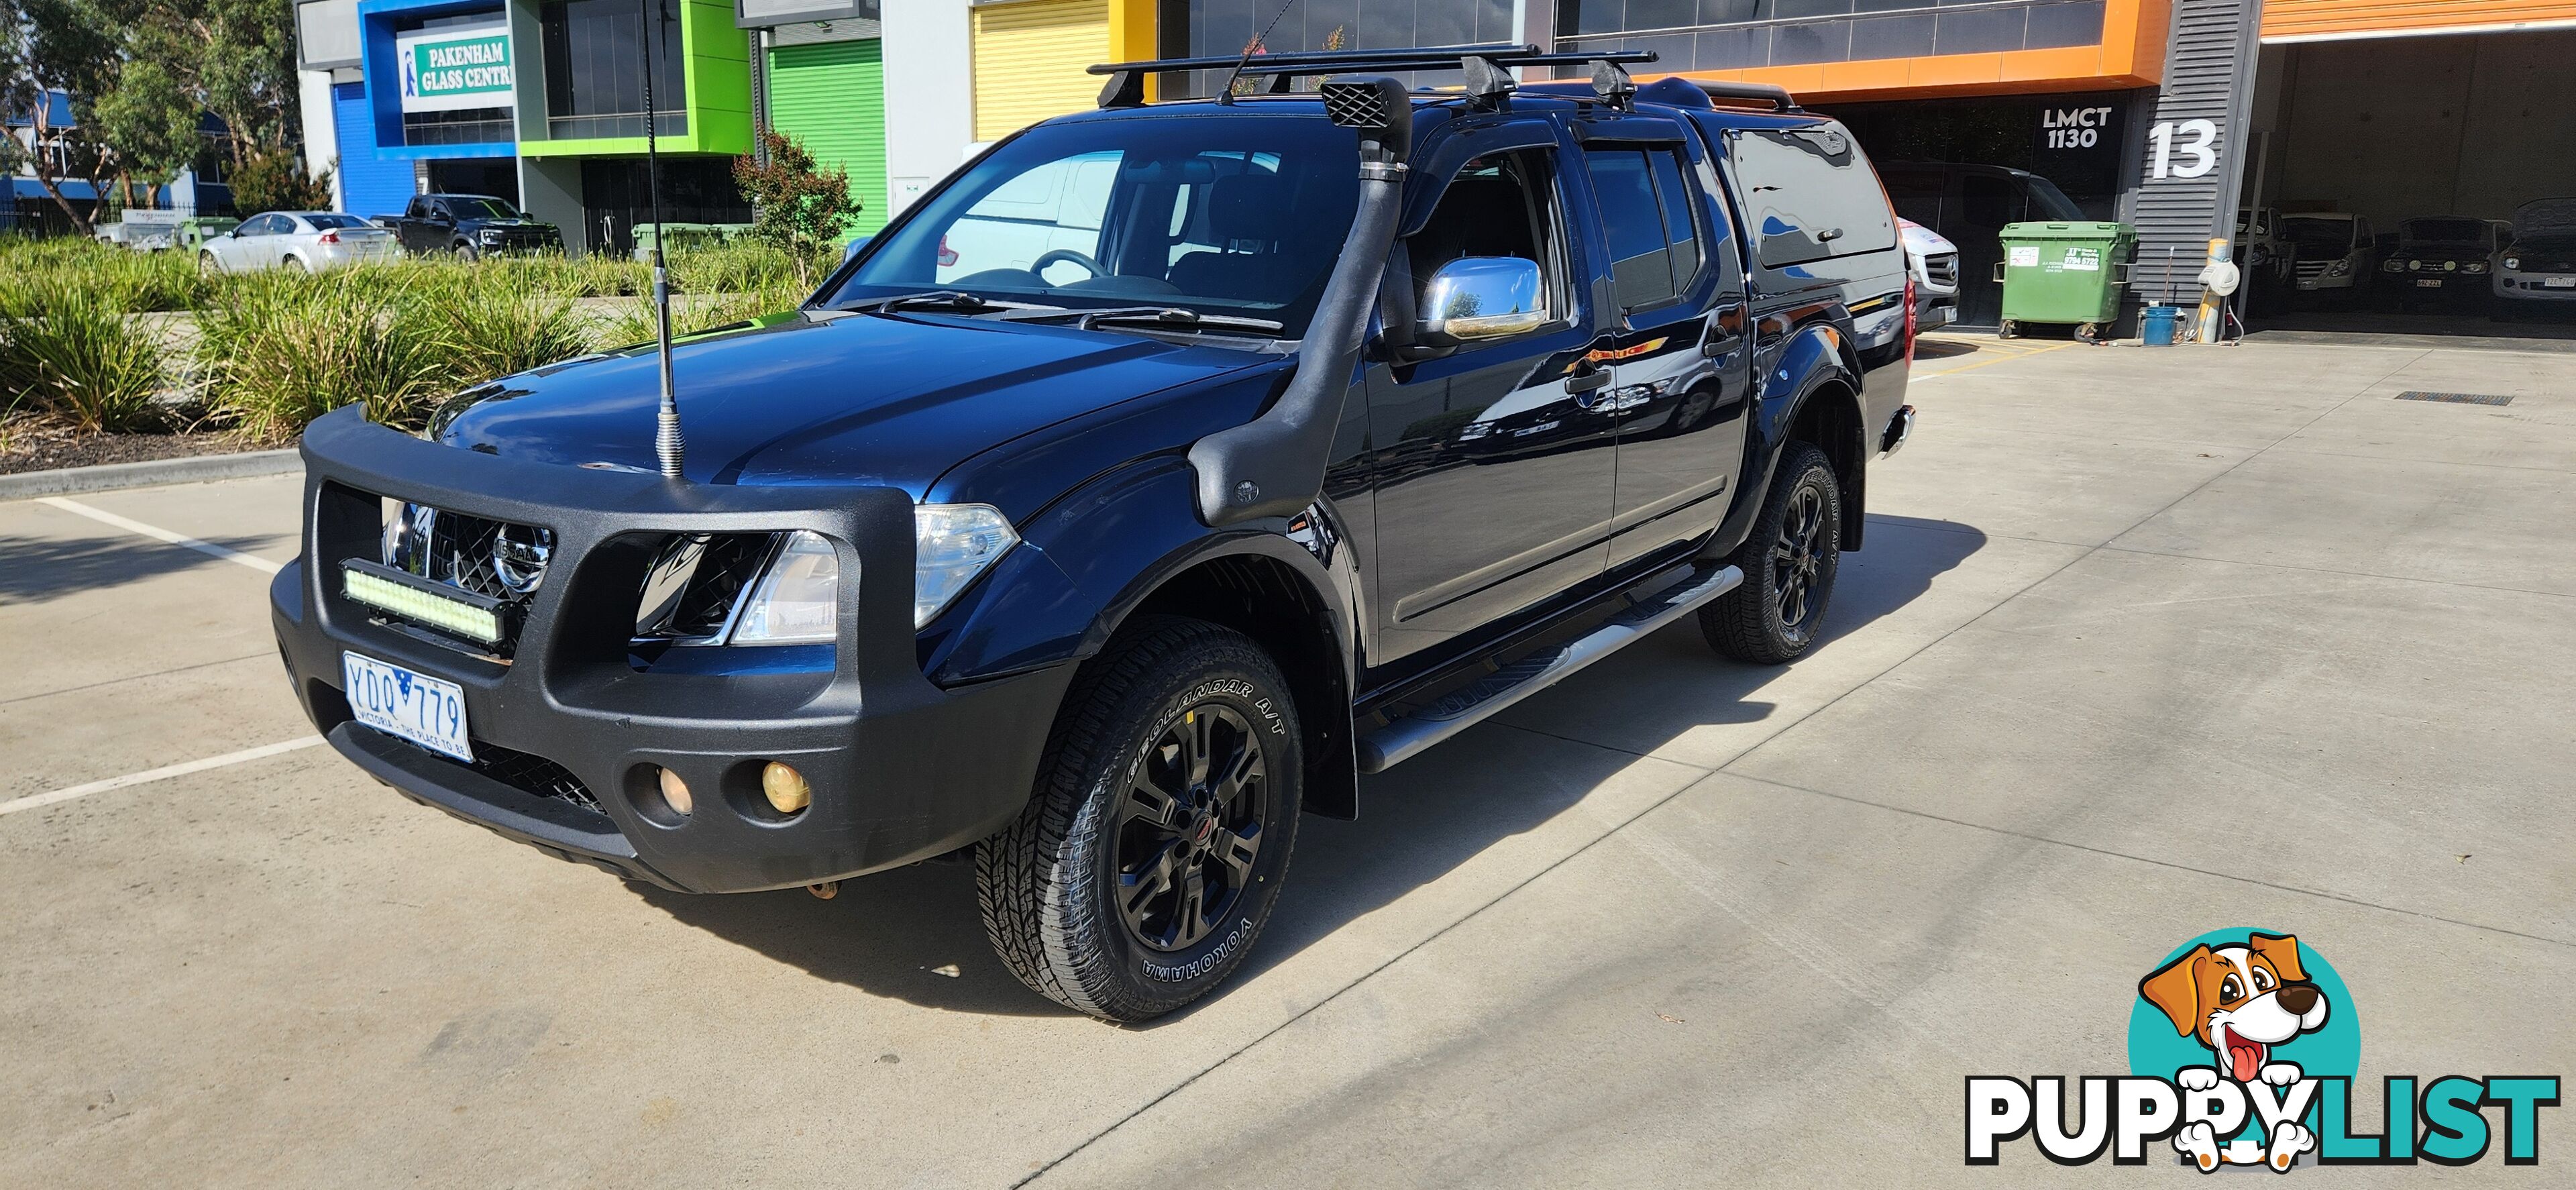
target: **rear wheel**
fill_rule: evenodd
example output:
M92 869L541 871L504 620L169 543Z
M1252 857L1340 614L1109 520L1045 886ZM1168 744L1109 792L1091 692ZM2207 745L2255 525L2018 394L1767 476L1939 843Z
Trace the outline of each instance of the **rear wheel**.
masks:
M1839 486L1826 456L1813 445L1795 442L1784 456L1763 509L1745 542L1728 561L1746 575L1741 585L1702 608L1698 614L1703 634L1713 648L1731 659L1761 664L1783 664L1803 656L1816 643L1839 566Z
M1174 617L1146 617L1126 629L1074 684L1050 736L1034 795L1018 821L977 847L978 902L989 939L1004 962L1031 989L1081 1012L1116 1021L1142 1021L1180 1008L1213 990L1240 965L1275 905L1297 829L1301 784L1300 736L1285 680L1269 657L1247 637L1218 625Z
M2007 319L2001 321L1997 332L1998 338L2008 340L2017 338L2019 334L2019 327L2015 321Z

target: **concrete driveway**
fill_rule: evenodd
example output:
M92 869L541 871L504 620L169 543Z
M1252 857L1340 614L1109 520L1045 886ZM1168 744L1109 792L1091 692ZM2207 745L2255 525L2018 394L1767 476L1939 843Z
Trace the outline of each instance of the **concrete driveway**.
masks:
M294 552L293 477L0 505L0 800L0 841L0 1186L735 1186L2038 1185L2196 1176L2178 1169L2056 1168L2021 1141L1992 1169L1961 1164L1963 1075L2121 1073L2138 978L2193 935L2235 925L2292 931L2340 970L2365 1036L2357 1116L2376 1120L2378 1074L2564 1074L2576 1068L2576 704L2576 369L2564 355L2276 344L2156 351L1953 338L1927 343L1914 445L1871 469L1868 549L1846 558L1823 649L1780 671L1719 662L1686 623L1367 785L1362 822L1307 821L1286 901L1247 969L1219 999L1148 1029L1122 1030L1070 1015L1020 988L985 948L967 867L933 863L849 884L829 903L798 893L696 899L636 889L407 803L310 741L279 672L263 609L268 569ZM2565 1109L2543 1109L2542 1165L2355 1169L2321 1175L2355 1183L2565 1181ZM2508 394L2508 407L2392 400L2402 389Z

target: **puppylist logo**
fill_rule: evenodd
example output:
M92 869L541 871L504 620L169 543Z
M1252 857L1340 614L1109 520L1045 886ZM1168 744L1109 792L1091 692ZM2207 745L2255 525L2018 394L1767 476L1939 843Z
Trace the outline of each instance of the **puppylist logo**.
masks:
M2375 1133L2351 1116L2351 1086L2359 1067L2359 1023L2347 987L2326 959L2288 933L2230 928L2202 935L2177 948L2138 982L2129 1029L2130 1076L2081 1076L2071 1097L2064 1078L1972 1075L1966 1079L1966 1164L1997 1165L2003 1146L2029 1136L2042 1155L2061 1165L2089 1164L2109 1153L2114 1164L2146 1164L2150 1151L2170 1146L2177 1161L2209 1174L2223 1167L2267 1167L2283 1174L2302 1164L2355 1165L2470 1164L2500 1145L2506 1165L2530 1165L2539 1161L2538 1109L2560 1103L2557 1076L2384 1076L2384 1113ZM2481 1111L2500 1107L2498 1129Z

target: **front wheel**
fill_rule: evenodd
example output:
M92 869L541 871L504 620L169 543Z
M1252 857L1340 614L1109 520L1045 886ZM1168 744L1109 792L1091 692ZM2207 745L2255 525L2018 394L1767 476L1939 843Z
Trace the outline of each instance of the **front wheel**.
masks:
M1697 615L1705 638L1721 654L1737 661L1776 665L1798 659L1814 646L1831 595L1839 561L1840 489L1827 457L1812 444L1794 443L1784 455L1763 508L1744 544L1728 560L1746 575L1741 585L1703 607Z
M470 243L464 242L458 242L453 246L452 251L454 257L459 263L473 264L479 257L479 253L476 247Z
M1301 788L1300 734L1285 680L1267 654L1239 632L1201 621L1156 615L1132 623L1076 680L1051 732L1032 799L1015 823L977 846L980 915L1004 964L1031 989L1069 1007L1108 1020L1134 1022L1165 1014L1208 994L1240 965L1276 903L1297 829Z

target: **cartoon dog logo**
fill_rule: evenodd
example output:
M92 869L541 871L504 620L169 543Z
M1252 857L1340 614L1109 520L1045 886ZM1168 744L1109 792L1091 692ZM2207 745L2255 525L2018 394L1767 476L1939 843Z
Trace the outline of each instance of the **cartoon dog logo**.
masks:
M2329 1012L2327 997L2304 973L2295 936L2252 933L2244 945L2198 946L2142 979L2139 994L2168 1018L2179 1033L2210 1049L2216 1060L2211 1068L2185 1067L2175 1078L2187 1090L2209 1090L2225 1077L2245 1086L2249 1094L2269 1094L2255 1084L2289 1088L2303 1077L2295 1063L2271 1060L2273 1048L2324 1026ZM2208 1173L2219 1164L2269 1164L2284 1173L2301 1153L2316 1148L2315 1135L2296 1121L2282 1120L2265 1143L2243 1142L2222 1146L2207 1121L2195 1122L2174 1135L2173 1144Z

